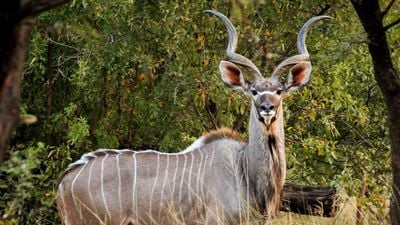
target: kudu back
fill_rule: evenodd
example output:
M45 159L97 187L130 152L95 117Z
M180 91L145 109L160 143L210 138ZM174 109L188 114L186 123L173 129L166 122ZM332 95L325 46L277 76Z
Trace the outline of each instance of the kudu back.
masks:
M288 58L279 64L269 78L264 78L258 68L247 58L235 52L237 44L237 35L234 27L227 17L213 9L204 11L213 14L223 22L229 33L229 43L227 49L227 60L220 61L219 68L223 82L232 89L244 92L251 100L248 141L241 140L235 132L226 128L210 132L202 136L184 151L174 154L163 153L151 150L141 151L102 149L85 154L77 161L71 164L61 177L57 191L57 204L63 223L69 225L86 224L246 224L253 219L253 212L258 212L272 219L279 210L286 171L282 100L292 91L299 90L307 84L310 78L311 64L305 42L306 35L310 25L319 20L329 18L325 16L314 17L304 24L298 35L297 42L299 54ZM251 77L246 80L239 66L249 69ZM286 81L282 81L281 75L288 71Z

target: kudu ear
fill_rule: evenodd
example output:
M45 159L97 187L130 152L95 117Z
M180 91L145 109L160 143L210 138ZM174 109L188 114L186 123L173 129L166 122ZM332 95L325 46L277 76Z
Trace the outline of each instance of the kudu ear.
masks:
M302 62L295 65L291 68L287 78L286 86L286 90L289 91L293 91L298 90L304 87L309 82L312 68L310 62Z
M219 68L223 82L229 87L235 90L245 90L246 85L245 82L244 77L240 69L234 64L228 61L226 61L222 60L219 65Z

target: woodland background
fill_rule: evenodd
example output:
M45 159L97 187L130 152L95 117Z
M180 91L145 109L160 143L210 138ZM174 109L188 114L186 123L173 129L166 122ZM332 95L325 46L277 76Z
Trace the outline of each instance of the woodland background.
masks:
M218 72L219 61L224 58L227 36L226 30L218 19L202 12L206 9L215 9L229 16L239 31L238 52L252 59L267 77L279 61L297 52L295 41L297 32L304 22L313 16L321 14L331 15L334 19L316 24L309 33L307 42L313 65L312 79L306 88L285 100L285 123L288 169L288 181L305 184L337 186L349 195L357 197L357 203L365 216L364 224L373 224L387 218L387 200L391 194L391 171L390 150L384 100L374 78L365 34L350 2L342 0L294 1L276 0L243 1L239 0L215 1L172 0L168 1L132 0L72 0L68 5L39 15L31 37L22 79L21 109L27 123L18 127L11 142L11 150L7 160L0 167L0 224L60 224L54 201L57 181L61 173L82 154L100 148L155 149L166 152L178 152L186 147L204 132L223 126L238 130L246 137L249 103L245 96L225 88ZM394 27L386 32L395 65L400 65L400 28ZM385 20L389 21L400 17L400 3L395 2ZM31 124L28 120L37 118L37 122ZM382 6L390 2L381 0Z

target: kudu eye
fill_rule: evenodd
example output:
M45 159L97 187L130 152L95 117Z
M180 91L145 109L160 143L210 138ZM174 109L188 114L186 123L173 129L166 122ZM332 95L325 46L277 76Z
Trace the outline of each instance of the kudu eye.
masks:
M258 94L257 90L253 89L251 89L251 92L253 95L254 96Z
M280 89L276 91L276 94L281 95L283 90L281 89Z

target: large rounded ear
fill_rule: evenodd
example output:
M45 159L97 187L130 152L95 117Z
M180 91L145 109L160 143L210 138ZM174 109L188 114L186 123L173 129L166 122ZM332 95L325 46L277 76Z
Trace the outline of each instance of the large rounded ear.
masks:
M289 91L293 91L298 90L304 87L309 82L312 68L310 62L301 62L292 67L289 73L286 84L286 90Z
M228 61L226 61L222 60L219 65L219 68L223 82L229 87L236 90L244 90L246 85L245 82L244 77L240 69L234 64Z

